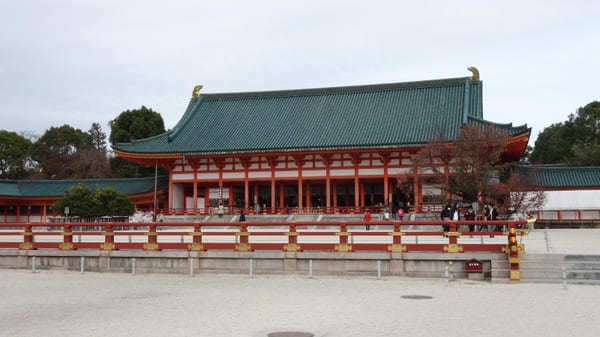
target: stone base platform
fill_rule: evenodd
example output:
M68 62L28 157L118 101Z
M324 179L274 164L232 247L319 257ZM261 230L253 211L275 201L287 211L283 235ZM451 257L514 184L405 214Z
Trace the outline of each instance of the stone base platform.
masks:
M45 249L26 251L11 249L0 249L0 268L31 269L35 259L36 269L56 269L80 271L82 262L84 271L95 272L177 273L186 274L204 272L229 273L250 273L250 268L254 274L288 274L309 275L312 264L312 275L377 275L379 264L381 276L392 275L397 276L443 278L447 267L451 278L467 278L464 268L465 262L475 258L483 263L483 274L488 280L492 274L492 266L501 264L506 261L506 255L495 253L405 253L359 252L344 253L328 252L298 252L294 253L274 251L237 252L227 251L190 252L184 251L109 251L87 250L64 251Z

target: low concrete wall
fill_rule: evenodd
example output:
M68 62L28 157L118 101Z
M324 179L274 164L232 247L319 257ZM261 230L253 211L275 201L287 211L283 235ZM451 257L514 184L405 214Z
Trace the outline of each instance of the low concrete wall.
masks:
M135 263L135 273L179 273L186 274L190 272L190 263L194 272L249 273L251 262L254 274L309 274L309 266L311 262L313 275L377 275L377 262L380 261L382 275L443 278L447 265L452 278L465 278L464 265L467 260L476 259L483 263L484 277L490 278L492 270L492 260L506 261L505 254L489 253L463 253L457 254L435 253L400 253L366 252L339 253L329 252L304 252L292 253L273 251L258 251L245 253L228 251L190 252L182 251L162 251L158 252L138 251L104 251L88 250L64 251L45 249L26 251L11 249L2 249L0 253L0 268L31 269L34 256L37 269L47 269L80 270L83 256L84 270L95 272L132 272Z

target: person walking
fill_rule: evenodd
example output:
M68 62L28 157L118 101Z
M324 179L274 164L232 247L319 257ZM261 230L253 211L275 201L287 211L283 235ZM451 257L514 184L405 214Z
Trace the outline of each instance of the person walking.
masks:
M368 210L367 210L364 216L364 220L366 227L367 232L370 228L371 215Z

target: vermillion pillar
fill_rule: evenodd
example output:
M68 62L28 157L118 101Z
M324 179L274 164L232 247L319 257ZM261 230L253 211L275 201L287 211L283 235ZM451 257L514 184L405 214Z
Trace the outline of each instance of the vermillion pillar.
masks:
M383 164L383 174L384 200L384 204L388 207L390 202L389 197L389 181L388 172L389 154L387 153L380 153L381 160Z
M198 205L198 194L197 192L198 188L197 173L197 169L196 165L192 165L192 169L194 170L193 177L193 213L196 214L197 214L198 210L197 203Z
M303 207L303 198L302 173L302 169L304 164L304 160L303 156L298 156L294 157L295 162L298 169L298 206L300 213Z
M360 198L359 177L359 168L358 166L360 162L360 154L356 153L354 153L350 156L352 156L352 162L354 166L354 204L356 211L359 211L360 205Z
M337 184L334 180L333 185L333 204L334 212L337 212L338 202Z
M284 187L283 183L280 183L279 187L280 191L279 198L279 208L282 209L285 207L284 202Z

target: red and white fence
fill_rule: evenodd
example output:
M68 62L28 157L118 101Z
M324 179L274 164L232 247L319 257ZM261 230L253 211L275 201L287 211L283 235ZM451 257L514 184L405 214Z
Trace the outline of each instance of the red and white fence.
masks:
M366 222L219 222L121 223L116 222L96 223L0 223L0 248L33 249L59 249L63 250L86 249L115 250L188 250L192 251L219 250L249 251L256 250L279 250L291 252L306 251L333 251L340 252L363 251L412 252L441 252L456 253L474 251L502 252L511 243L507 234L512 231L522 235L526 232L520 230L527 221L380 221Z

